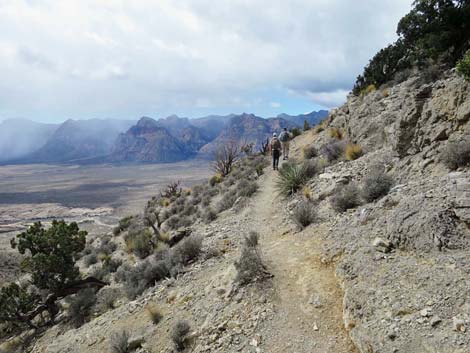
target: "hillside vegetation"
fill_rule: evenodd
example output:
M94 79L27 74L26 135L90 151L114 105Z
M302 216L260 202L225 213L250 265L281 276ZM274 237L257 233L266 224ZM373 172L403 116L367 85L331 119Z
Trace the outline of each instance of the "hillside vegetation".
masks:
M470 0L416 0L413 4L413 9L404 17L400 21L397 27L398 41L379 51L371 60L364 70L363 74L358 76L353 92L357 95L371 87L377 88L386 83L393 82L398 83L406 79L410 74L411 70L415 69L423 71L422 78L426 80L435 80L443 70L454 67L458 61L463 60L465 53L470 50Z

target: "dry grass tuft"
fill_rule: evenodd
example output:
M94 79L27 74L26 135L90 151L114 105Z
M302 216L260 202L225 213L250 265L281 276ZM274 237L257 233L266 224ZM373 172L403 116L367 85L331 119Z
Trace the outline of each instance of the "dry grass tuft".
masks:
M345 158L350 161L355 160L362 156L364 154L361 146L357 144L353 144L351 143L347 145L345 149Z

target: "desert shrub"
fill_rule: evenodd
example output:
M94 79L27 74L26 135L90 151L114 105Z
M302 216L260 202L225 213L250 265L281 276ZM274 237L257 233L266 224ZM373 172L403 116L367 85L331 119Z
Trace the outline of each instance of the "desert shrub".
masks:
M463 58L457 63L457 72L461 75L467 80L470 81L470 50L465 53L465 54Z
M329 162L332 162L338 160L343 154L345 149L345 145L343 141L331 141L321 146L320 151L321 155Z
M337 189L335 194L331 197L331 207L338 212L343 212L349 209L357 207L360 203L360 196L359 189L353 184L348 184Z
M216 208L219 213L229 209L232 208L232 207L237 199L237 193L234 189L221 196L223 197L217 203Z
M301 130L297 128L293 128L291 131L291 133L293 137L294 138L301 135L302 133L302 131Z
M229 141L225 143L218 146L215 152L214 157L214 161L212 165L212 169L218 174L223 177L224 177L230 174L235 164L239 160L241 153L241 146L237 142L233 141Z
M305 159L310 159L314 158L318 156L318 152L316 148L314 146L310 145L303 147L302 152L304 160Z
M361 90L360 92L360 96L363 97L369 94L377 91L377 89L376 85L372 84L369 85Z
M77 328L83 325L88 320L91 315L92 309L95 304L97 300L95 293L93 289L85 289L80 291L72 297L68 297L67 300L69 304L68 315L70 322L73 326Z
M441 154L441 160L449 169L454 170L460 167L465 167L470 165L470 143L467 139L467 141L455 142L451 142L447 144L447 145Z
M209 179L209 183L212 187L222 182L223 178L220 174L216 174Z
M321 124L316 125L314 129L314 133L317 134L323 131L324 131L325 127L324 128L323 124L319 123Z
M112 254L117 248L117 244L112 241L110 237L106 236L105 236L101 238L101 243L97 250L99 252L97 253L108 255Z
M98 261L98 257L96 253L97 252L93 252L87 255L82 258L85 266L88 267L97 263Z
M317 215L316 211L315 206L312 202L305 201L301 201L295 208L293 211L293 218L296 224L302 229L308 226L316 221Z
M284 163L279 171L278 178L276 182L276 187L278 191L281 195L288 196L294 194L302 187L308 179L307 172L307 166L304 164Z
M147 314L152 323L156 325L162 320L163 316L162 312L161 311L157 306L153 305L149 305L146 309Z
M165 278L171 277L171 273L170 273L174 266L168 254L163 259L159 260L153 259L149 259L133 267L126 264L120 267L115 276L116 281L123 283L125 292L128 298L133 299L140 295L148 288L152 286L157 282Z
M384 172L382 169L376 167L372 170L370 174L364 178L362 185L361 195L365 201L370 202L374 201L386 195L392 187L394 182L392 177Z
M99 311L103 313L116 308L115 303L121 296L122 294L120 289L116 288L105 288L99 291L97 297L97 302L96 306L98 307Z
M205 211L204 212L202 218L205 223L210 223L216 219L217 217L217 213L212 209L210 208Z
M174 344L177 351L183 351L186 347L186 341L187 337L190 332L191 328L188 322L184 321L178 321L173 328L171 334L171 338Z
M180 185L180 181L176 181L168 184L160 191L160 197L163 198L169 199L171 200L172 198L179 197L182 193L182 189Z
M117 270L122 264L122 260L109 257L107 257L103 259L102 263L102 267L109 273L115 273Z
M154 251L154 246L152 240L152 232L148 229L144 229L137 233L130 233L126 235L125 240L127 251L133 253L140 258L143 259L150 255Z
M190 203L194 206L196 206L200 204L202 200L200 196L194 196L190 199Z
M116 236L120 234L123 231L127 230L131 224L133 219L134 219L134 216L126 216L120 220L118 226L116 226L113 230L113 234Z
M199 197L204 193L205 189L205 185L200 184L193 186L192 191L193 198L194 197Z
M208 207L211 203L211 197L209 196L203 196L203 197L201 201L201 205L204 207Z
M174 230L190 226L192 223L191 219L187 217L176 215L169 217L169 219L165 222L166 227L167 227Z
M237 193L238 197L250 197L256 192L258 188L258 184L254 181L249 181L245 179L242 179L237 185Z
M235 281L241 285L245 285L260 280L265 279L268 274L262 260L258 249L259 243L259 234L255 232L250 232L248 236L244 240L241 250L240 258L235 262L235 266L237 273Z
M344 134L343 133L339 128L333 127L329 129L328 133L330 137L334 139L341 140L344 138Z
M195 236L191 236L186 238L169 250L165 249L157 252L153 257L148 258L143 262L133 267L126 264L120 267L115 276L115 280L124 284L124 289L128 298L133 299L142 294L146 289L155 285L155 283L165 278L174 277L181 272L183 266L188 264L199 256L201 252L202 242L201 238Z
M265 166L264 164L257 164L255 168L255 169L257 176L260 176L264 174L264 170Z
M110 341L110 349L112 353L130 353L131 351L129 344L130 335L129 334L126 330L122 330L124 331L117 332L112 335Z
M184 239L175 246L171 251L172 261L180 264L185 265L195 259L200 255L202 247L202 238L195 236L189 236Z
M363 151L361 146L357 144L354 144L350 143L348 144L347 144L344 152L345 156L346 159L350 161L355 160L362 156L363 155Z
M186 217L193 215L197 211L197 207L191 204L187 204L183 209L180 214L181 216Z
M304 170L305 176L308 180L309 179L313 178L318 172L319 170L318 163L315 161L311 160L307 160L302 162L302 165L305 171Z

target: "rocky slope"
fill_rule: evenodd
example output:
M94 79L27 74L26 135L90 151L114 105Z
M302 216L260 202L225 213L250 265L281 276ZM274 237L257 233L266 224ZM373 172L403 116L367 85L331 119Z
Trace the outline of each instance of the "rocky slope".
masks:
M143 117L125 133L119 135L113 149L110 160L114 162L147 162L160 163L180 161L188 158L192 154L191 150L180 141L169 133L167 129L159 125L158 122L150 118Z
M470 273L470 238L469 219L470 171L467 167L451 172L442 162L442 151L450 141L460 140L470 132L470 84L449 71L438 82L424 83L417 76L396 86L382 89L362 97L350 97L344 106L332 112L319 128L300 135L293 145L292 156L301 160L303 148L313 146L320 152L316 160L320 172L307 183L308 189L285 200L276 195L277 173L267 168L263 176L250 175L261 187L244 206L236 201L232 209L221 212L211 224L192 223L193 234L203 238L203 256L189 265L178 277L160 282L133 301L120 300L116 307L76 329L57 324L35 342L32 352L102 352L108 350L113 334L124 329L131 333L131 342L139 343L138 352L172 352L171 333L175 323L183 318L191 324L189 352L358 352L365 353L414 352L469 352L470 303L468 294ZM365 178L379 165L394 179L394 187L383 197L338 214L330 202L341 187L347 184L363 187ZM264 282L244 287L235 285L236 271L234 264L239 257L244 236L252 230L259 232L262 258L273 277ZM343 142L353 142L363 147L365 154L352 161L341 160L325 164L322 145L339 142L331 137L335 129L343 131ZM314 202L318 215L315 223L299 231L292 219L293 209L307 198ZM147 309L155 305L163 312L163 318L156 326L150 321ZM121 258L128 256L120 249Z
M309 183L323 220L330 230L325 234L324 261L337 263L337 273L344 291L344 323L360 352L468 352L470 345L468 330L470 323L470 304L468 294L470 271L470 249L469 210L470 172L467 168L451 171L444 166L442 152L450 141L466 139L470 130L470 84L449 71L437 82L423 83L420 77L413 77L396 86L382 89L363 97L350 97L345 105L331 113L324 125L326 130L318 135L302 136L299 145L312 144L319 147L330 140L329 133L330 128L341 129L349 140L362 146L367 154L355 161L339 163L328 167ZM344 184L361 185L372 169L379 164L395 179L395 185L389 194L378 201L365 204L341 215L332 210L329 201L337 188Z

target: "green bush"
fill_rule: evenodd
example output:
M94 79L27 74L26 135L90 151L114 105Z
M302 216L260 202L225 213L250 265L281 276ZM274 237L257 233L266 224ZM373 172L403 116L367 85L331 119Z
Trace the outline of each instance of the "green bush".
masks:
M279 171L278 178L276 182L276 187L279 193L284 196L289 196L295 194L298 190L302 188L308 179L307 170L307 164L284 163Z
M310 129L311 127L308 121L306 120L304 120L303 129L305 131L311 130Z
M470 81L470 50L468 51L467 51L463 58L458 62L457 67L457 72L465 78L465 79Z
M301 130L297 128L293 128L291 131L291 133L293 137L294 138L301 135L302 133L302 131Z
M58 221L54 220L50 228L45 229L40 222L33 224L27 231L17 235L17 240L13 239L11 243L13 248L17 248L21 255L27 255L22 262L22 268L31 275L31 281L37 288L55 292L67 287L70 283L80 278L79 268L75 266L75 260L78 256L80 252L84 250L85 246L87 232L79 230L78 226L75 222L68 224L63 221Z
M27 328L34 328L33 319L28 316L28 313L34 309L41 299L39 295L31 292L20 286L15 283L11 283L10 285L2 287L0 290L0 324L6 324L15 332L19 332Z
M154 245L152 241L152 232L148 229L143 229L136 233L129 233L125 236L125 240L126 246L128 251L133 253L140 258L143 259L150 255L154 249Z
M453 67L470 47L470 2L465 0L452 1L432 0L415 0L411 11L400 20L397 29L398 39L395 43L380 51L375 55L366 67L363 74L359 76L353 90L354 94L358 95L366 87L373 84L378 87L396 77L399 72L415 67L426 69L430 62L442 64L446 67Z

